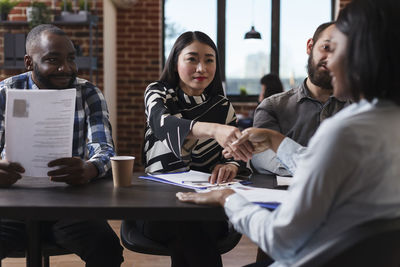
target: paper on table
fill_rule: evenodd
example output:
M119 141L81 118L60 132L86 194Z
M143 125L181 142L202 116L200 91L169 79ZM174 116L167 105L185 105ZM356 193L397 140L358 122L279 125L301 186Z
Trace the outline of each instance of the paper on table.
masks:
M211 175L210 173L206 173L198 171L191 170L187 172L172 173L160 174L147 174L147 176L140 176L139 178L157 181L183 187L195 189L206 189L212 187L231 185L241 181L234 179L232 182L220 184L212 184L207 181Z
M293 177L288 177L278 176L277 174L276 178L277 182L277 186L290 186L290 185L292 182Z
M72 148L73 128L75 107L76 89L54 90L14 90L7 90L5 122L6 159L13 162L19 162L25 169L24 176L43 177L47 177L47 172L51 169L46 166L49 161L59 158L72 156Z
M235 185L230 188L232 189L237 193L241 195L249 201L252 202L259 204L266 203L276 203L276 204L280 203L287 197L288 191L284 190L261 188L254 187L242 185Z

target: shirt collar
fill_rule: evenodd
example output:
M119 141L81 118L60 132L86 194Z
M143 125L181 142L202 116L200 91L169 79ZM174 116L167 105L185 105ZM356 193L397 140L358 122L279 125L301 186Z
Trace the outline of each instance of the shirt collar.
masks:
M186 104L191 105L197 105L202 103L206 101L207 99L207 95L204 93L198 96L190 96L185 93L182 89L178 87L176 90L178 94L178 97L186 103Z
M38 90L39 88L34 82L32 78L32 73L30 70L28 73L27 71L28 81L28 89Z
M300 89L298 90L297 91L297 102L299 102L303 100L304 99L310 99L314 100L310 95L310 93L308 88L306 84L306 82L308 78L305 78L304 80L298 88Z
M311 94L306 82L308 78L305 78L303 82L299 87L299 89L297 92L297 102L299 102L303 100L304 99L309 99L314 101L318 101L317 100L311 97ZM342 103L346 103L346 101L343 101L338 99L331 94L331 95L328 101L332 101L334 98L334 100Z

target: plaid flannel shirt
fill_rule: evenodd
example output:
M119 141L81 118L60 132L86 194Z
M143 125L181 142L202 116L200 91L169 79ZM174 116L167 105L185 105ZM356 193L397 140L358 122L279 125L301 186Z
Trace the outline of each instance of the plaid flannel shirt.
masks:
M100 90L95 86L86 80L77 77L75 82L76 94L76 100L74 124L73 137L73 144L72 155L92 162L98 168L98 177L104 176L110 168L110 157L115 155L113 142L111 132L111 125L109 121L109 115L105 99ZM31 77L31 71L5 79L0 82L0 149L4 158L5 130L5 117L6 89L28 89L37 90L39 89L33 81Z

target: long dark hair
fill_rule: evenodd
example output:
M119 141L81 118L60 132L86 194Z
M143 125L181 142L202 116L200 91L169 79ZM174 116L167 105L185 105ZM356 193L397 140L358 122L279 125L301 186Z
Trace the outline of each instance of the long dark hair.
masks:
M265 75L261 78L260 83L264 85L265 85L264 99L272 95L283 92L283 87L281 81L277 75L273 73L271 73L266 75Z
M173 88L176 88L179 84L180 79L177 70L177 64L179 55L183 49L189 45L194 41L199 41L197 42L203 43L211 47L215 51L216 57L216 70L214 78L207 88L205 90L206 95L224 95L220 73L219 60L218 51L216 46L210 37L204 33L199 31L189 31L180 35L175 42L172 48L160 77L160 81L164 83Z
M399 28L400 22L400 0L352 0L340 13L335 26L348 37L347 46L347 59L345 63L348 82L353 97L357 102L362 94L369 101L374 98L389 99L400 105L400 32Z

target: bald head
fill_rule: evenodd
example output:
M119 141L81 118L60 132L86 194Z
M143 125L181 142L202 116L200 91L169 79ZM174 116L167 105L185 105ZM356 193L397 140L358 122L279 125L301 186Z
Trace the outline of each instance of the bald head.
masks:
M32 71L32 78L35 84L41 89L59 89L72 88L74 83L77 72L77 67L75 61L75 49L73 44L66 34L60 29L53 25L45 24L34 27L28 35L26 42L26 47L27 53L24 57L25 66L28 71Z
M43 32L44 33L49 33L61 36L66 36L65 32L63 31L59 28L58 27L51 24L42 24L33 28L28 34L26 41L26 50L27 54L31 54L32 49L39 43L40 43L40 38Z

